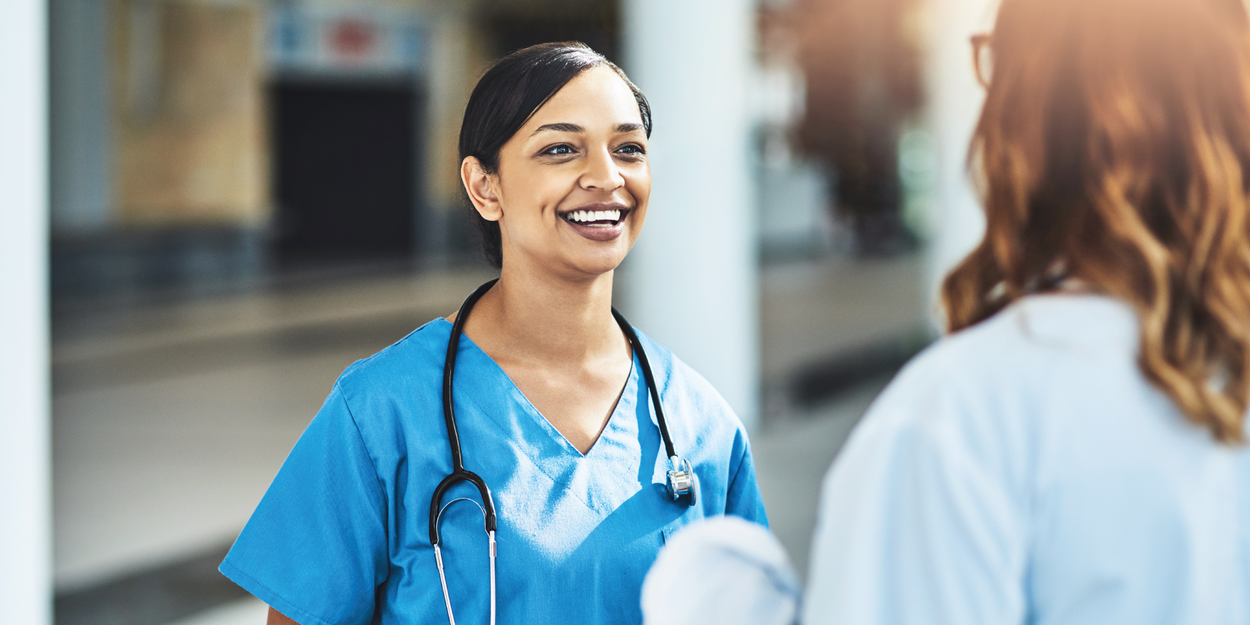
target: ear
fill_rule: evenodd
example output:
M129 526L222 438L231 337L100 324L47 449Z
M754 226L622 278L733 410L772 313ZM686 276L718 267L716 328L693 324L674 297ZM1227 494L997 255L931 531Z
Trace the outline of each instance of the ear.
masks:
M498 221L502 216L502 209L496 188L497 177L486 173L480 162L476 157L470 156L463 159L460 172L463 184L470 200L479 214L488 221Z

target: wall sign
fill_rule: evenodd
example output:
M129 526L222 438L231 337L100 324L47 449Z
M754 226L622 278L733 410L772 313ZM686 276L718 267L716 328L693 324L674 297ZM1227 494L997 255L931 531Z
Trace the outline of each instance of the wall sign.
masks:
M363 6L341 7L294 4L284 4L273 7L270 14L268 44L271 67L280 72L343 74L389 74L414 73L420 70L423 38L416 15L410 10L384 6Z

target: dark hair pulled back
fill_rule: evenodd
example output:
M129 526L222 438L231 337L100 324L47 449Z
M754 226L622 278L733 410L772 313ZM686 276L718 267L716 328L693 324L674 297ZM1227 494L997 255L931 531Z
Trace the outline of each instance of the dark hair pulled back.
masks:
M582 42L556 42L535 45L514 52L497 61L479 80L467 103L459 137L459 153L461 161L470 156L476 157L487 174L497 174L501 148L530 118L542 106L571 80L586 70L598 67L608 67L617 73L626 83L636 99L646 135L650 136L652 125L650 107L645 97L617 66ZM481 233L483 248L487 261L497 268L502 267L501 233L498 222L490 221L471 211Z

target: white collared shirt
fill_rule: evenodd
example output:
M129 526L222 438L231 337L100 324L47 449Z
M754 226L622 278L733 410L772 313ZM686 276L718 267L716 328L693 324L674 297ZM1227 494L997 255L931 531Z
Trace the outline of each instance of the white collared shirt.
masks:
M1170 400L1146 381L1137 365L1138 321L1130 307L1103 295L1060 294L1027 297L981 324L939 341L905 368L870 409L831 468L824 483L805 599L805 624L971 624L1226 625L1250 623L1250 452L1214 442L1209 430L1189 423Z

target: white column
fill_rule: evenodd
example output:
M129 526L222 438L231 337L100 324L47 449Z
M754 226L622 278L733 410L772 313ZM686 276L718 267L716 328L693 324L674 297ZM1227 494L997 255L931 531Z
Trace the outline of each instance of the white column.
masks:
M97 231L110 226L112 196L111 179L112 173L109 108L109 75L108 19L110 3L97 0L50 0L50 131L51 157L50 218L52 227L61 232Z
M4 398L0 414L0 623L30 625L52 624L50 554L50 441L47 306L47 125L46 0L6 0L0 3L0 83L5 97L0 98L0 294L0 397Z
M647 96L654 111L654 132L650 144L653 186L646 226L621 275L623 312L639 327L696 369L718 389L750 429L757 425L759 409L758 285L754 180L748 157L751 122L748 109L748 82L754 62L754 1L745 0L626 0L623 4L624 68Z
M932 218L934 237L928 251L930 260L927 281L931 295L936 298L942 279L980 240L984 231L984 216L966 167L967 150L984 98L984 91L976 82L969 39L972 35L992 29L996 3L989 0L928 0L925 7L927 28L925 65L930 125L936 141L938 175L935 202L930 203L936 213Z
M431 3L424 15L428 54L423 61L426 97L423 150L424 190L427 214L419 225L427 230L419 243L425 246L423 253L437 257L440 262L449 259L458 222L469 224L459 176L458 135L468 97L479 74L478 67L482 60L474 45L471 13L473 4L460 2Z

